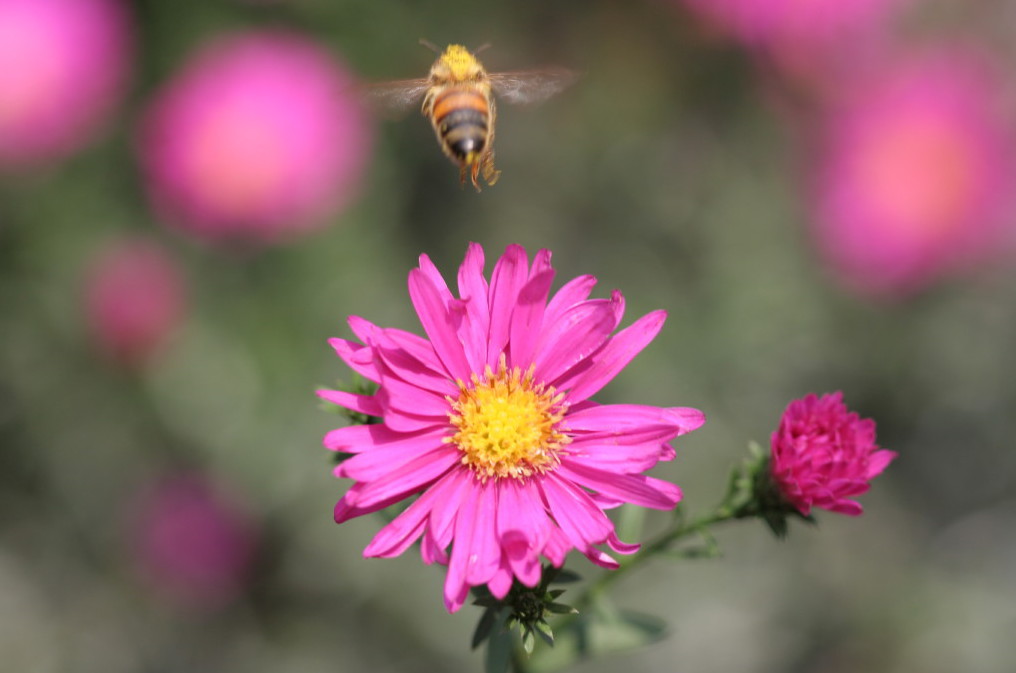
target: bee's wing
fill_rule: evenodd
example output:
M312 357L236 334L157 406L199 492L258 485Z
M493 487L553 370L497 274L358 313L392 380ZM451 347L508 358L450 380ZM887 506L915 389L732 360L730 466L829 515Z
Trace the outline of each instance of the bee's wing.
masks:
M521 104L528 104L541 102L565 89L577 79L578 74L573 71L563 68L546 68L540 69L494 73L489 76L492 88L498 99L508 103Z
M370 107L396 117L405 114L414 104L418 103L430 86L429 79L407 79L390 81L368 84L362 88L362 97Z

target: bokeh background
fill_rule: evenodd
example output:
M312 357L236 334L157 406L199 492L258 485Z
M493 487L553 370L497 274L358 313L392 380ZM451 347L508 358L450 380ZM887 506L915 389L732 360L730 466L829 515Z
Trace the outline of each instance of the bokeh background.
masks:
M823 516L779 543L757 522L717 530L722 559L656 562L618 586L618 604L666 618L668 638L643 648L575 666L577 671L847 672L1003 673L1016 662L1016 355L1015 191L1016 118L1009 88L1016 79L1016 12L1007 0L817 3L813 17L792 1L615 0L513 3L322 0L0 0L0 665L27 672L473 671L482 662L467 646L479 610L444 613L440 572L413 557L368 562L359 555L381 522L376 516L334 526L330 510L344 489L319 438L345 421L318 406L313 389L351 379L325 340L348 335L347 314L418 332L404 282L423 251L451 278L469 240L483 243L491 260L509 243L554 250L559 280L589 272L626 295L630 317L663 307L671 316L659 339L599 396L601 400L699 407L710 421L678 444L678 460L654 472L683 486L691 512L712 506L751 438L765 444L786 403L808 392L843 391L848 405L878 422L880 444L901 454L864 499L862 518ZM539 108L500 106L497 151L502 180L481 194L463 188L416 112L399 121L360 106L357 83L424 76L434 56L416 43L422 37L438 44L493 45L482 57L491 71L561 64L583 73L576 85ZM841 18L836 4L863 8ZM666 521L653 513L646 534Z

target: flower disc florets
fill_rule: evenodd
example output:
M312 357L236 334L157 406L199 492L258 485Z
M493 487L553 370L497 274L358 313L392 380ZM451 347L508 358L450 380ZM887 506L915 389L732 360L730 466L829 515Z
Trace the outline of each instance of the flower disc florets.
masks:
M534 366L523 375L518 366L508 370L503 354L496 372L487 366L482 378L474 372L470 385L459 382L461 392L457 400L451 400L450 422L456 429L455 435L445 439L463 452L462 463L472 468L481 479L511 477L519 479L550 470L560 462L558 452L570 439L557 428L565 413L564 396L551 386L534 382Z

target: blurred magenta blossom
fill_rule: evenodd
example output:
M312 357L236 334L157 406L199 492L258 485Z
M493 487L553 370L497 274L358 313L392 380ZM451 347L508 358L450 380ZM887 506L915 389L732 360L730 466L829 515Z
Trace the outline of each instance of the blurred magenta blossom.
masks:
M156 96L147 113L141 130L140 151L151 197L162 216L171 223L207 239L271 242L321 226L354 199L369 150L369 127L354 91L353 77L327 51L302 35L279 32L251 32L221 37L195 54Z
M86 280L86 311L91 330L97 344L112 359L127 365L140 365L155 354L183 319L186 305L186 283L183 273L165 250L154 242L143 238L124 238L109 244L93 262Z
M895 452L879 449L875 442L875 422L870 419L861 419L844 405L841 392L819 396L812 394L790 403L783 414L778 428L771 436L770 472L784 500L806 516L816 507L853 516L861 514L863 510L860 504L848 498L868 492L872 479L881 473L896 456Z
M793 51L806 51L823 50L833 44L847 46L849 41L869 32L879 32L898 7L909 0L682 0L682 2L723 33L748 46Z
M183 608L202 610L218 609L233 601L245 590L250 578L258 545L258 532L253 518L244 505L231 493L205 476L197 473L183 472L167 474L145 485L131 502L129 536L134 559L140 573L158 595Z
M118 0L0 0L0 168L16 169L62 158L91 140L98 125L120 99L126 82L131 50L131 26L124 4Z
M1004 114L1004 86L983 59L963 50L943 48L939 52L913 55L847 85L842 98L832 105L822 131L817 158L814 224L819 245L840 276L854 288L875 294L900 295L920 289L944 273L978 262L1006 247L1016 215L1013 196L1016 173L1013 121Z

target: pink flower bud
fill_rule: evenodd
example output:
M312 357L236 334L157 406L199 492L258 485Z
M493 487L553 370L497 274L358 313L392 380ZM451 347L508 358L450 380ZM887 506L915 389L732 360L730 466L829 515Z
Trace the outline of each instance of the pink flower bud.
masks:
M132 366L142 364L155 354L182 320L185 309L185 283L183 275L172 258L154 242L140 238L130 238L117 241L103 250L94 262L86 280L86 310L92 333L98 346L114 360Z
M841 391L818 398L814 393L790 403L783 414L778 428L771 436L770 474L785 501L807 516L813 506L853 516L862 514L862 505L848 498L868 492L870 480L882 472L896 456L895 452L879 449L875 442L875 422L870 419L862 419L843 404Z
M123 3L118 0L0 0L0 168L18 168L64 157L88 142L102 119L120 99L128 70L130 35L129 21Z
M353 201L366 162L369 145L369 130L349 73L321 47L300 35L278 32L252 32L219 38L199 51L156 96L145 117L140 138L140 152L150 194L160 214L169 223L210 240L271 242L318 227Z

